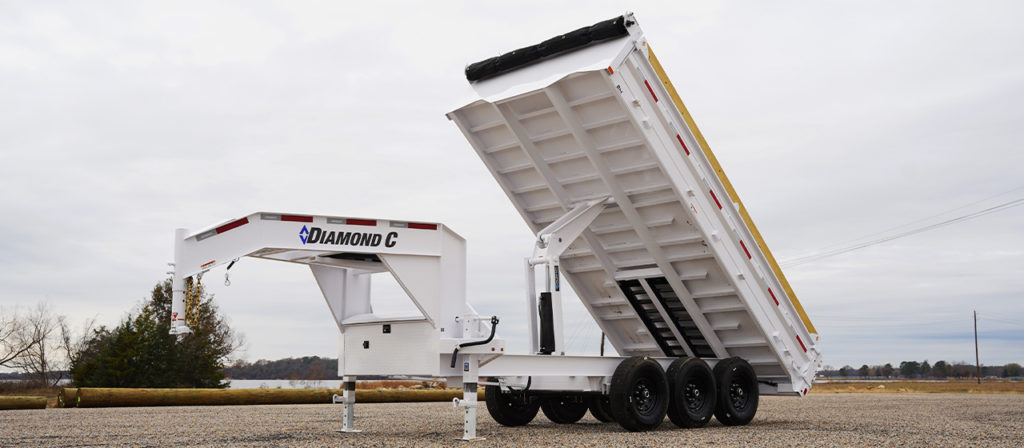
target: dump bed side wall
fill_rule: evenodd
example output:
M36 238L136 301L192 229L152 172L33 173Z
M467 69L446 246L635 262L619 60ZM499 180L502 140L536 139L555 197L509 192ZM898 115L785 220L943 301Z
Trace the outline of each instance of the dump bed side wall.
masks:
M739 356L750 361L763 379L777 385L777 393L805 393L819 358L814 339L787 291L752 224L732 201L738 200L691 121L677 98L655 59L649 59L645 41L635 33L609 50L607 69L564 72L551 84L506 97L489 96L448 114L460 128L534 232L553 221L578 202L610 195L616 203L606 209L560 259L566 277L619 353L626 355L723 357ZM530 70L543 74L543 61ZM522 75L507 86L512 90L521 81Z
M783 272L743 204L696 123L678 94L674 86L665 72L652 49L648 47L648 59L653 69L692 133L726 191L735 204L744 222L763 253L786 294L792 303L809 333L816 335L817 331L802 306Z

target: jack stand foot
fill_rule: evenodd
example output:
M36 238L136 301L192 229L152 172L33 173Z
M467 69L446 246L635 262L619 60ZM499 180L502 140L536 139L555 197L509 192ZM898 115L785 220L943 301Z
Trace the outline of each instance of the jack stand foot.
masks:
M463 438L454 439L456 440L469 442L478 441L482 441L487 439L484 437L477 437L475 438L469 438L471 439Z
M343 433L358 433L362 432L362 430L350 429L341 429L337 430L334 430L334 432Z

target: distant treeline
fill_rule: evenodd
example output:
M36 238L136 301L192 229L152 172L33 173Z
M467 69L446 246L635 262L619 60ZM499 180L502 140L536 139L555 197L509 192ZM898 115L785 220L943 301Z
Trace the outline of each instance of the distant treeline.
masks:
M251 363L243 361L239 361L230 366L224 368L224 373L227 378L234 379L282 379L305 380L329 380L338 379L338 360L334 358L323 358L316 356L308 356L299 358L287 358L271 361L262 359Z
M252 363L241 361L224 368L225 377L232 379L280 379L303 380L337 380L337 358L322 358L315 355L297 358L286 358L278 360L259 360ZM915 361L904 361L895 366L890 363L883 365L863 365L858 368L848 365L838 368L826 366L816 374L823 377L872 378L972 378L976 376L976 367L963 361L955 362L938 361L933 364L926 360L921 362ZM1023 374L1021 364L1011 363L1003 366L982 366L982 377L1019 377ZM364 379L374 379L369 377L360 377Z
M950 363L943 361L938 361L933 364L926 360L921 362L915 361L906 361L900 362L898 367L894 367L891 363L869 366L865 364L858 368L848 365L838 368L827 365L817 372L817 376L826 377L889 378L973 378L977 376L977 366L962 361ZM1010 363L1002 366L981 366L981 377L1022 377L1022 366L1017 363Z
M7 380L24 380L35 379L36 373L14 372L8 372L6 373L0 373L0 381ZM69 372L65 371L48 371L46 375L50 378L69 378Z

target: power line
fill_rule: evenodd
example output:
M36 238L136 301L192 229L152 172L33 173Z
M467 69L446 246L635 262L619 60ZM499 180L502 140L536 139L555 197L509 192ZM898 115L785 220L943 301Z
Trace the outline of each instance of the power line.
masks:
M981 319L985 321L992 321L1001 323L1006 324L1024 327L1024 323L1007 321L995 318L990 317L986 315L980 315Z
M787 260L781 264L785 267L792 267L861 249L886 242L954 224L1018 206L1024 205L1024 198L1019 198L991 207L925 226L920 227L888 236L850 246Z
M977 201L973 202L939 213L905 223L900 225L852 239L836 243L822 247L819 251L830 249L834 247L850 245L852 243L858 242L868 238L889 233L893 231L905 228L918 223L928 221L935 218L982 203L987 202L994 199L1017 191L1024 190L1024 186L1020 186L985 198Z

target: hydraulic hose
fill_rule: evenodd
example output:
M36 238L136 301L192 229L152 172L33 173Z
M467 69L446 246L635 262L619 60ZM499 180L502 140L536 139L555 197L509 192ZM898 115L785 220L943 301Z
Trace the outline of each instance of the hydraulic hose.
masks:
M499 320L496 316L492 316L490 320L491 326L491 332L488 338L484 340L461 343L454 350L452 354L450 366L451 368L455 368L458 353L461 348L472 346L483 345L491 342L496 334L496 328Z

